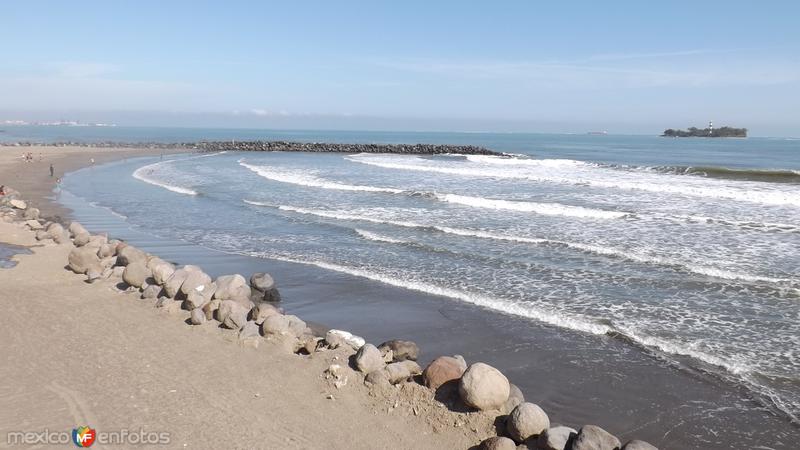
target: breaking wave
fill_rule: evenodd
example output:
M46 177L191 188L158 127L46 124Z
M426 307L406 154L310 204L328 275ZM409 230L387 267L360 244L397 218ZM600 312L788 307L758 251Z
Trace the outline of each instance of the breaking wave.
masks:
M132 175L135 178L146 183L163 188L176 193L193 196L198 195L198 192L189 188L173 185L163 182L151 177L153 170L160 165L174 161L173 159L165 161L147 165L139 168L134 171Z
M576 206L572 206L555 203L542 203L519 201L514 201L450 194L436 194L436 198L445 202L459 204L474 207L525 212L532 212L544 215L553 215L583 218L612 219L625 217L631 213L594 209Z
M262 177L270 180L297 185L327 189L347 191L380 192L398 194L404 191L397 189L370 186L352 185L328 180L303 172L297 171L291 171L284 169L279 170L268 166L258 166L239 161L240 165L252 171Z

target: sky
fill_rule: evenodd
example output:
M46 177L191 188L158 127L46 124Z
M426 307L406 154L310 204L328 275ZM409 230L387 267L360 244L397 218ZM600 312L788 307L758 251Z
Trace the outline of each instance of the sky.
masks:
M72 119L134 125L472 131L579 132L605 130L615 133L647 134L709 123L749 128L754 136L800 136L800 2L794 1L604 1L424 1L344 1L260 2L148 1L122 2L78 1L3 2L0 31L0 121L14 119L39 120Z

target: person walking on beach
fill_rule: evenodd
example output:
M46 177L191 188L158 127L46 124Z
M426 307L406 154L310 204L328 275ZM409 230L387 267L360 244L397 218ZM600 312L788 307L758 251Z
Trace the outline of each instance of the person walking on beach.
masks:
M54 175L54 167L52 163L51 163L49 167L50 173L50 174L51 179Z

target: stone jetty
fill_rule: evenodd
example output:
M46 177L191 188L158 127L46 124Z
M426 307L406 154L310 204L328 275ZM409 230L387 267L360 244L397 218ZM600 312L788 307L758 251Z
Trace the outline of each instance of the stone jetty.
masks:
M29 206L15 189L5 186L0 194L0 221L17 223L20 228L29 230L42 245L62 245L70 248L66 268L92 284L107 280L118 290L150 303L158 313L185 316L187 326L213 326L244 346L275 345L281 350L307 358L323 352L336 352L340 364L332 364L320 375L335 389L345 389L349 382L363 382L375 396L383 395L389 400L394 392L393 406L386 405L389 411L399 406L397 395L406 394L405 400L414 415L430 415L429 420L449 413L441 422L454 429L468 424L476 433L475 449L607 450L658 449L646 442L635 440L625 443L599 426L590 424L573 428L555 423L539 405L528 400L545 397L539 392L528 392L527 397L496 368L481 362L468 362L460 355L437 357L424 368L417 362L422 350L411 340L394 339L376 345L348 332L336 329L321 333L311 328L301 318L284 312L278 283L267 273L259 272L247 277L239 274L223 275L213 279L198 266L190 265L178 266L126 243L101 234L92 234L79 223L62 224L39 218L39 211Z
M192 150L200 152L237 151L254 151L271 152L275 151L290 152L333 153L381 153L423 155L446 154L483 155L501 156L505 154L481 147L468 145L428 144L421 143L411 144L354 143L293 142L289 141L233 141L207 141L176 143L148 142L62 142L44 143L26 142L0 143L3 146L25 147L36 146L103 148L161 149L168 150Z

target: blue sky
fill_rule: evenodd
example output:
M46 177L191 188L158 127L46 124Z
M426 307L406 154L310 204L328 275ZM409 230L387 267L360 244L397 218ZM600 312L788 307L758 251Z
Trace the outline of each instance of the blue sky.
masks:
M304 127L524 131L582 131L600 129L623 133L654 133L666 128L714 123L748 127L757 135L800 135L800 1L611 2L465 2L357 2L305 1L301 2L53 1L4 3L0 35L0 118L72 118L140 124Z

